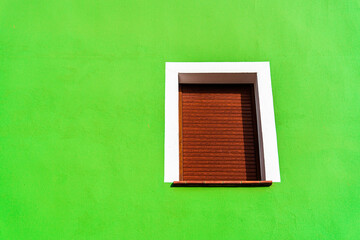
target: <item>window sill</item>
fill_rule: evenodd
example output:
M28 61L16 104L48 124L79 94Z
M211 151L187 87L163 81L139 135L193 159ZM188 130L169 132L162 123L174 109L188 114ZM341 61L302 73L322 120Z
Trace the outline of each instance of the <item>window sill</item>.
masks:
M174 181L171 186L172 187L268 187L272 185L272 181Z

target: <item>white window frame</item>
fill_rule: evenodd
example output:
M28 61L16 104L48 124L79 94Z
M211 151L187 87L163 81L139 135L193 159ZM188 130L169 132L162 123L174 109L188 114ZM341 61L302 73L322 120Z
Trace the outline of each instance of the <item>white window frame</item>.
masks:
M260 165L261 180L280 182L280 174L276 133L274 111L269 62L166 62L165 85L165 146L164 181L167 182L179 181L179 109L178 105L179 73L257 73L257 78L255 82L250 80L239 79L236 83L247 83L254 84L256 111L258 130ZM195 81L192 83L201 83ZM226 83L219 81L218 83ZM208 82L200 82L205 84Z

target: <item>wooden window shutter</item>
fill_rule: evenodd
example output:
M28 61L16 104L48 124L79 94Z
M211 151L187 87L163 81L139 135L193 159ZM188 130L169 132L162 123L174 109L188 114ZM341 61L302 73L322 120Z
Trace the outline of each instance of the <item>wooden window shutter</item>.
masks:
M180 84L179 91L180 149L180 181L240 181L260 180L260 168L258 146L254 89L252 84Z

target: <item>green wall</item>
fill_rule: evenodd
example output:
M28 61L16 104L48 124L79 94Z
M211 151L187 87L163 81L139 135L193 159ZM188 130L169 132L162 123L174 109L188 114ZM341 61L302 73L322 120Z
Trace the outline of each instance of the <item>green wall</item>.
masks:
M225 1L204 0L160 1L83 0L39 1L1 0L0 8L0 239L246 239L357 239L360 233L359 169L360 145L360 1L287 1L283 0ZM170 184L163 182L164 170L164 99L165 65L166 61L270 61L282 182L266 188L170 188Z

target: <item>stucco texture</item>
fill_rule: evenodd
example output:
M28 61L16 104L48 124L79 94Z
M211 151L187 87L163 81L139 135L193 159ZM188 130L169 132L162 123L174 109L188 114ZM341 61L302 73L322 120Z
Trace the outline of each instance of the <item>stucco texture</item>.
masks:
M168 0L164 1L94 1L88 0L38 1L1 0L0 5L0 239L197 239L358 239L360 232L359 172L360 144L360 27L360 1L287 1L283 0L227 1ZM281 176L282 181L267 188L170 188L170 183L164 183L164 120L165 62L270 61Z

